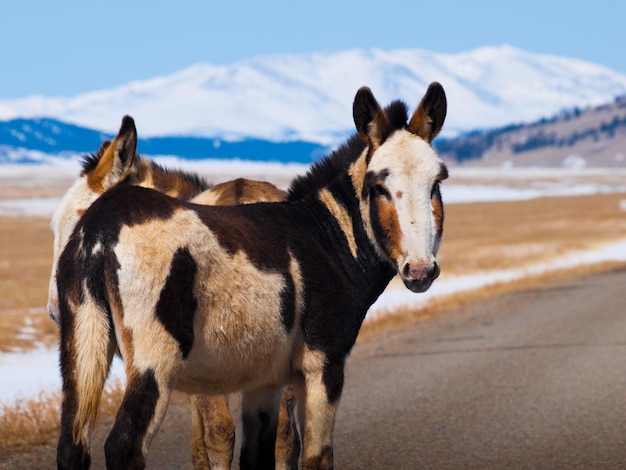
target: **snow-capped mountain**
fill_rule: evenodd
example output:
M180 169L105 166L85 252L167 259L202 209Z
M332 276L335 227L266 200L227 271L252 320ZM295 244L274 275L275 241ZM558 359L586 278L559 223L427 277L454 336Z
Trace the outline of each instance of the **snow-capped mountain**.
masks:
M567 108L605 103L620 95L626 95L626 76L599 65L568 58L530 53L507 45L495 47L486 47L458 54L445 54L416 49L387 50L359 49L335 53L261 56L222 66L200 63L170 75L130 83L116 88L65 97L32 96L21 99L0 99L0 121L18 118L47 117L109 133L115 133L123 115L129 114L135 118L140 136L196 136L235 140L253 138L275 141L299 140L327 145L336 143L353 132L352 101L358 87L368 85L383 105L396 98L404 99L413 109L432 80L442 82L448 97L448 114L444 136L452 136L463 131L531 121Z

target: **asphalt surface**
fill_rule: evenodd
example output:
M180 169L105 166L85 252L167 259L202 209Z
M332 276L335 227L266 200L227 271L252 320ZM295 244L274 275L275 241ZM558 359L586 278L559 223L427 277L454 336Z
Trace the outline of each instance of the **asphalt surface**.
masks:
M384 332L356 346L348 362L345 388L335 427L335 467L339 469L626 469L626 269L565 281L484 301L399 329ZM175 399L150 453L149 469L177 468L190 469L190 420L185 399ZM54 468L54 446L46 446L3 464L1 468ZM94 434L94 468L103 468L102 445L109 423L102 423Z
M335 439L335 455L338 468L453 469L626 469L626 270L581 278L539 289L515 293L470 306L413 327L387 333L356 349L349 364L345 395L338 416Z

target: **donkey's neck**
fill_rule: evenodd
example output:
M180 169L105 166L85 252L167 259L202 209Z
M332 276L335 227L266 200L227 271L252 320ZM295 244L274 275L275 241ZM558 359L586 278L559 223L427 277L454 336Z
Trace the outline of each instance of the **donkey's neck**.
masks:
M321 222L326 225L325 235L330 238L328 246L344 247L336 252L338 261L349 276L354 286L359 288L368 308L377 299L396 273L392 264L381 256L368 235L368 231L365 227L359 195L360 191L354 187L355 175L348 172L317 192L316 197L320 212L328 217L329 212L331 217L330 223ZM323 219L324 215L318 215L317 219Z

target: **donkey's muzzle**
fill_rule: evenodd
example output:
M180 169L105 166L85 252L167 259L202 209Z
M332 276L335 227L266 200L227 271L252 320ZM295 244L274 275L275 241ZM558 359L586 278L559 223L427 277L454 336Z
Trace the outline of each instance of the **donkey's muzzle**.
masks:
M406 287L410 290L417 293L424 292L429 289L433 282L440 274L440 269L438 264L435 260L431 265L406 263L401 273L401 277Z

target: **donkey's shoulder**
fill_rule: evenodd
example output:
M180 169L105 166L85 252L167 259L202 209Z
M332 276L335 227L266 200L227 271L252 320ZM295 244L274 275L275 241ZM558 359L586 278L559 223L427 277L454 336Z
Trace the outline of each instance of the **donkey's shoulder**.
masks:
M173 198L152 189L129 185L118 185L107 191L101 196L86 210L75 231L83 231L87 234L100 232L118 232L123 225L134 225L144 223L150 220L158 219L165 220L171 218L176 209L184 205L184 201Z

